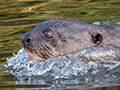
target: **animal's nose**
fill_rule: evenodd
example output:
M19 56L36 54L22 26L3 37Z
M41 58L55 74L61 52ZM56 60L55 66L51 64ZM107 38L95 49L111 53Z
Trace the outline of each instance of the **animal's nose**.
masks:
M23 46L27 46L30 45L31 41L31 37L29 37L28 33L24 33L26 34L23 34L21 38L21 43L22 41Z

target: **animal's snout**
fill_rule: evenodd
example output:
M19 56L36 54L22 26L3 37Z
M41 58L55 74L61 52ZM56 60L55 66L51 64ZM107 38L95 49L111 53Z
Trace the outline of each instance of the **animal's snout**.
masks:
M31 43L31 36L30 38L28 33L26 33L22 35L21 40L23 46L29 46Z
M29 37L25 39L24 42L26 45L29 45L31 41L31 38Z

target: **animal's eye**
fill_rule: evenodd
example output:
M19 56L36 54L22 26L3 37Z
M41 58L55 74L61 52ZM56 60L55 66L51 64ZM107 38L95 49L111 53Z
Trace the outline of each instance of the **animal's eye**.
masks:
M47 29L46 31L45 29L44 35L45 33L45 37L50 38L53 36L53 31L49 29Z

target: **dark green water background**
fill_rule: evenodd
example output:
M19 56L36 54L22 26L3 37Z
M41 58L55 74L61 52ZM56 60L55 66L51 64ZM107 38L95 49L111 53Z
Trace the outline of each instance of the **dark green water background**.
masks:
M28 31L32 30L32 29L37 23L42 22L49 19L55 19L62 18L78 20L90 23L92 23L96 21L103 21L108 20L114 18L116 19L120 17L120 0L0 0L0 66L2 66L5 62L6 64L6 58L10 58L11 57L13 52L15 52L15 53L20 49L22 48L21 43L21 39L22 34ZM44 87L44 85L42 86L38 85L34 86L30 85L15 85L15 80L16 82L17 78L11 75L9 74L11 73L5 73L2 71L0 71L0 90L7 90L5 89L11 90L15 90L18 88L23 90L27 88L38 87ZM109 86L109 87L100 88L99 90L120 90L120 85L112 87Z

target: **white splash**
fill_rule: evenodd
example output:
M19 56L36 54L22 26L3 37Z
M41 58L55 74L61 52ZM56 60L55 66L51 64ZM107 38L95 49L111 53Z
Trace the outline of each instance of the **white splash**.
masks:
M100 69L107 68L105 69L109 71L119 65L120 65L120 61L119 60L113 61L111 60L116 58L116 53L112 50L106 50L100 47L99 48L93 47L92 47L76 53L66 54L66 55L53 58L50 58L42 62L39 62L35 60L30 60L28 56L26 51L22 48L19 52L9 59L7 59L7 64L6 64L3 66L6 72L11 72L11 74L12 74L19 78L35 76L42 76L46 77L47 76L57 78L71 78L73 76L82 76L90 74L95 74L100 73L98 72L102 70Z

